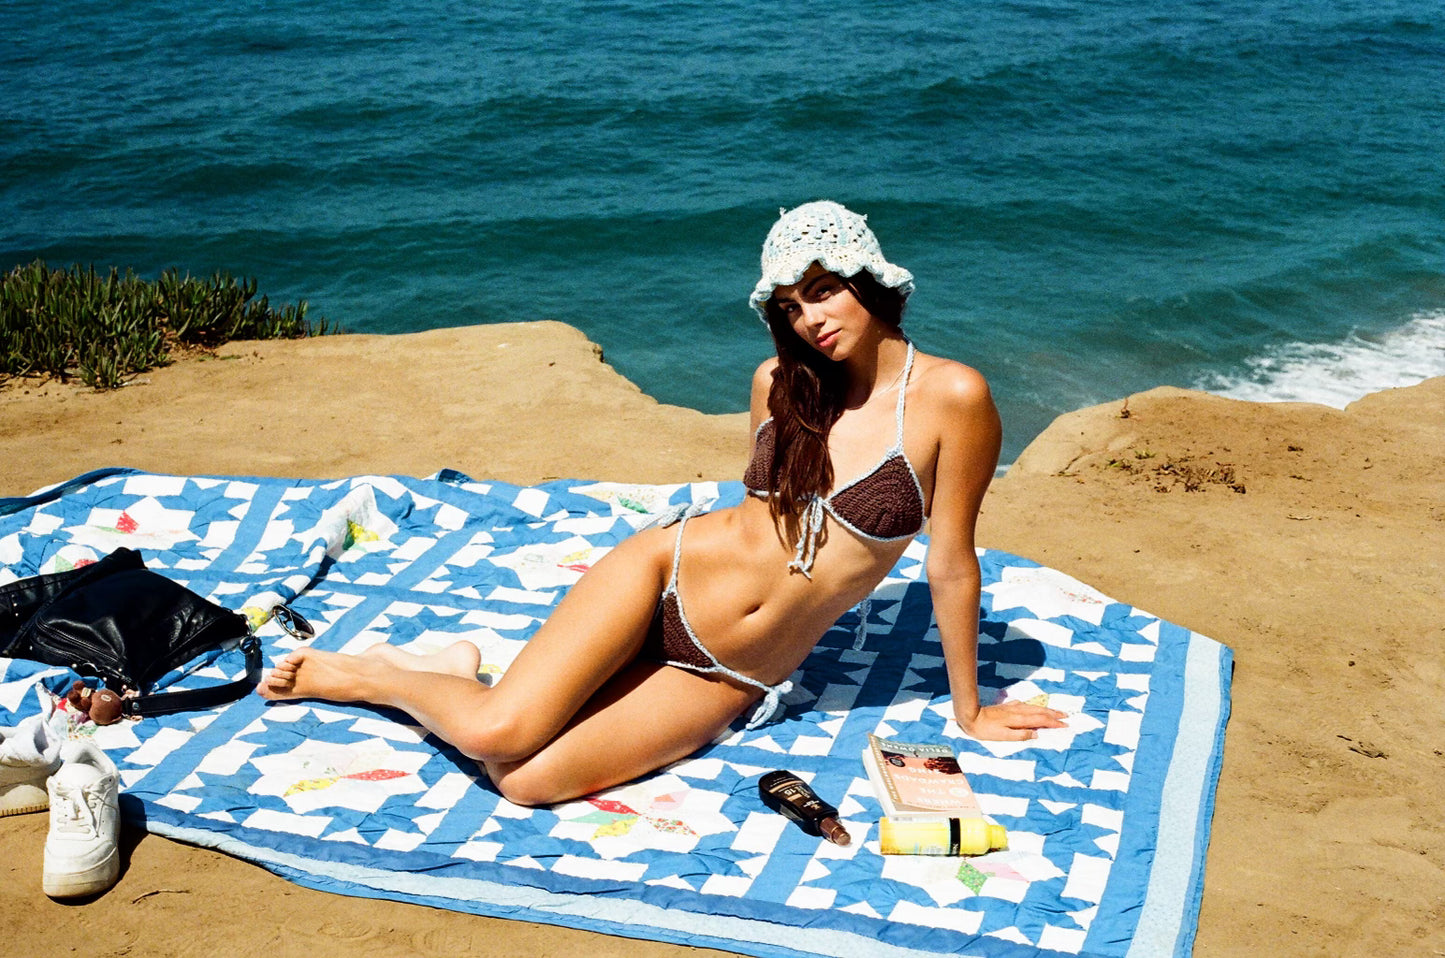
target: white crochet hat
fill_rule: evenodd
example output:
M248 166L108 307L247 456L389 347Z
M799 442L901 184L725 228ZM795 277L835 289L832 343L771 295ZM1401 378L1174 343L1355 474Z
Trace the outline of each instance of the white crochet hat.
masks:
M911 272L887 261L883 256L879 242L862 215L857 214L834 202L824 200L803 204L790 211L780 210L780 217L770 230L762 248L761 277L749 299L750 305L765 319L764 306L776 287L796 284L815 261L840 277L852 277L865 268L884 286L898 290L906 297L915 289Z

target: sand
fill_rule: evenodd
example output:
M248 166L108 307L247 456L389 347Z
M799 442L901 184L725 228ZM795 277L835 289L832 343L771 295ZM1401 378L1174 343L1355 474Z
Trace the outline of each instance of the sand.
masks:
M1219 640L1236 653L1233 699L1195 954L1200 956L1445 955L1445 607L1445 378L1368 396L1343 411L1305 404L1251 404L1165 387L1062 416L995 483L984 505L979 541L1061 569L1115 597ZM101 466L124 465L159 472L335 477L366 473L428 475L443 467L523 484L560 477L665 482L740 476L747 444L745 415L713 416L658 404L613 371L580 332L556 322L437 330L400 337L345 336L290 342L235 343L150 373L118 392L21 381L0 388L0 495L18 495ZM125 829L123 877L112 891L81 906L51 903L39 889L45 815L0 819L0 930L8 952L171 955L261 953L280 958L346 950L349 955L677 955L692 949L322 893L293 885L243 861Z

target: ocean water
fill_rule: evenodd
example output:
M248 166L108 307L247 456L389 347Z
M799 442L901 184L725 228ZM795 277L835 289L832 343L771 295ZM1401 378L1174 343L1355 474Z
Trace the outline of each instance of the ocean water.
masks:
M660 400L718 413L745 408L750 371L771 346L746 304L762 239L780 207L826 196L868 213L888 255L918 277L906 325L921 347L966 361L987 373L1006 421L1006 462L1058 413L1163 383L1247 398L1346 403L1369 391L1445 373L1445 4L1396 0L1049 0L950 5L902 0L835 5L710 0L517 2L248 0L221 5L6 2L0 12L0 269L33 260L254 275L273 300L300 300L352 332L399 332L451 325L552 318L583 328L618 369Z

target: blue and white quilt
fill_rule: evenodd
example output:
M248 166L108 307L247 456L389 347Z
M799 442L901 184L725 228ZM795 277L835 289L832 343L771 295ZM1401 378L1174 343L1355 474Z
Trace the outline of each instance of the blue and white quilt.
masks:
M853 650L856 612L845 615L798 671L783 720L749 732L740 723L707 749L635 783L543 810L505 802L473 763L395 711L312 702L269 704L255 695L221 708L101 727L74 723L71 735L92 735L122 770L124 816L129 825L245 858L310 887L764 956L1145 956L1189 954L1202 893L1204 861L1227 714L1231 653L1218 643L1109 598L1067 576L1018 557L984 549L980 673L985 694L1041 701L1069 713L1068 727L1016 745L972 742L950 721L946 678L924 572L925 539L916 540L873 595L866 644ZM329 481L174 476L105 469L24 499L0 500L0 581L78 566L125 545L141 551L148 566L251 616L271 660L298 644L264 612L284 600L317 627L316 648L354 652L380 642L426 652L465 638L481 648L484 674L500 675L569 585L617 542L678 503L736 503L740 483L645 486L575 482L519 487L444 473L430 479L368 476ZM987 814L1008 829L1008 849L973 858L879 855L876 832L880 810L858 758L870 732L899 740L953 744ZM840 810L855 843L841 848L808 836L757 800L757 777L777 767L795 771ZM11 725L48 704L75 676L29 661L0 659L0 725ZM210 657L167 681L189 688L240 677L244 665L236 652Z

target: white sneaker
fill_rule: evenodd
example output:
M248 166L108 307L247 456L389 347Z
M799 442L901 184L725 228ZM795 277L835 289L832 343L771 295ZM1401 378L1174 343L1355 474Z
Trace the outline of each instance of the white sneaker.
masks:
M45 781L60 767L62 738L54 732L43 715L33 715L12 728L0 728L0 816L44 811L49 803Z
M104 891L116 882L119 871L118 835L119 831L118 796L118 772L104 752L88 740L67 742L61 750L62 765L48 781L50 808L50 827L44 850L43 890L51 898L79 897Z

